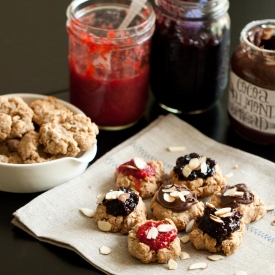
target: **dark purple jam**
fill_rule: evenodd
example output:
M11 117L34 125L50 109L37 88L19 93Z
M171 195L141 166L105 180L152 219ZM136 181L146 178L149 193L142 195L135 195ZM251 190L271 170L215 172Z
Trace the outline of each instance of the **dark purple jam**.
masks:
M126 216L130 214L135 208L139 201L139 196L133 191L129 189L124 187L120 187L120 188L116 190L120 191L124 191L122 192L126 193L130 194L130 197L124 202L121 201L117 199L112 200L108 200L104 199L102 202L106 207L107 213L114 216Z
M183 113L190 113L210 108L214 104L226 87L228 79L229 32L225 26L220 34L211 34L211 22L195 21L189 23L185 21L176 20L165 16L157 9L156 29L152 39L151 64L151 73L150 82L153 93L159 103L171 108L181 111Z
M214 213L219 209L215 208L212 208L206 207L203 216L197 218L196 222L198 223L198 227L205 233L206 233L211 237L216 239L219 246L231 233L240 229L240 221L242 217L242 214L241 214L237 211L235 209L231 209L231 211L235 214L231 217L221 218L223 222L224 223L219 223L214 221L210 218L210 214L215 215Z
M181 180L190 180L190 181L194 180L198 178L202 178L205 179L209 177L214 175L215 171L215 166L217 163L216 161L210 158L206 158L207 171L206 173L202 173L200 169L198 170L193 170L190 175L186 178L183 174L182 171L185 165L189 164L190 160L193 158L199 158L199 159L203 156L201 155L196 153L192 153L184 156L179 157L176 161L176 165L174 168L174 172L178 175L178 179Z

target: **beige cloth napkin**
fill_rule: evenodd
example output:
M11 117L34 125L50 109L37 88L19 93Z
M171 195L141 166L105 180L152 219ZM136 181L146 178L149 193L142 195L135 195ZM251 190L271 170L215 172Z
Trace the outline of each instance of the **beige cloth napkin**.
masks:
M193 152L201 153L218 161L224 175L233 171L233 177L229 178L228 184L245 183L262 198L266 205L275 204L274 193L274 163L261 158L221 144L205 136L188 124L173 115L170 114L164 117L160 117L142 131L109 152L93 164L80 176L68 182L46 192L15 212L12 223L30 234L39 240L72 250L77 253L91 264L107 274L115 274L126 275L163 274L168 272L175 274L209 274L213 275L234 274L241 269L249 274L275 274L275 226L270 225L275 218L275 211L270 211L264 218L251 224L247 228L242 244L234 254L214 263L206 258L209 252L196 250L190 242L182 245L182 250L190 253L190 259L186 260L177 259L178 269L169 272L166 264L144 264L129 255L127 248L127 237L117 233L104 233L98 230L93 219L86 217L80 213L79 208L84 208L96 209L96 196L115 188L113 176L116 166L138 155L146 160L156 159L164 162L166 173L169 173L178 157ZM208 267L204 270L196 270L188 271L189 266L196 262L208 262ZM170 146L185 146L186 150L182 152L169 152L166 148ZM108 255L100 255L99 248L103 245L109 246L113 251ZM239 169L232 169L237 164ZM185 234L180 232L179 236Z

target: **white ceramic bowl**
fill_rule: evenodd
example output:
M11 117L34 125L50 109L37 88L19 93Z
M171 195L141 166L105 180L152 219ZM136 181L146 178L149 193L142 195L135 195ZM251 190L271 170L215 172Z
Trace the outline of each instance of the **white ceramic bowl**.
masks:
M28 193L44 191L52 188L68 181L82 174L86 169L90 161L94 160L97 150L97 144L93 148L85 152L82 152L75 157L67 157L42 163L30 164L12 164L0 163L0 191L14 192L19 193ZM37 99L45 99L47 96L35 94L9 94L7 95L1 95L7 97L12 97L17 96L22 98L27 104ZM84 114L81 110L69 103L62 100L58 100L61 102L75 114Z

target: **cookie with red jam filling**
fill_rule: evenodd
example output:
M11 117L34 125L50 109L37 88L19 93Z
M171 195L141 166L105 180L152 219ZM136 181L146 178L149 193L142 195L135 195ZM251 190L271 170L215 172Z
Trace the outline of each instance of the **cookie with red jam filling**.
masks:
M176 260L174 259L178 258L181 252L180 240L177 236L177 229L172 220L168 219L163 219L165 220L159 221L149 220L145 222L138 224L129 232L128 239L128 249L131 255L139 260L144 263L158 262L159 263L167 263L171 259Z
M140 196L144 199L151 198L155 193L163 182L165 177L164 169L164 165L161 161L157 161L151 160L153 161L145 162L142 158L135 157L129 161L122 164L117 168L115 173L116 187L123 186L138 191Z

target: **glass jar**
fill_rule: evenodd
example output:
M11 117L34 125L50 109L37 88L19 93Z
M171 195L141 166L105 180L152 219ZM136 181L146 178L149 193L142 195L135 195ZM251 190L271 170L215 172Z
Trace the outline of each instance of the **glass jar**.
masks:
M151 66L151 76L150 80L152 91L161 107L173 113L199 113L212 107L222 93L227 88L228 78L230 35L230 19L228 13L229 4L228 0L195 0L191 1L183 0L156 0L156 28L152 43Z
M128 12L131 0L73 0L67 10L67 30L69 38L69 57L70 83L70 101L79 108L97 124L100 129L117 130L126 128L134 124L144 115L148 98L149 82L149 55L151 47L151 37L154 31L155 13L150 3L146 3L127 28L120 29L120 25Z
M266 144L275 144L275 20L262 20L260 21L254 21L246 25L241 32L240 39L240 44L235 50L232 56L231 61L230 87L229 91L228 108L229 118L233 126L238 133L247 139L257 143Z

